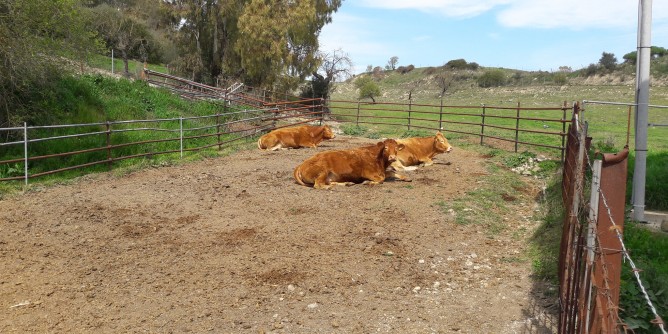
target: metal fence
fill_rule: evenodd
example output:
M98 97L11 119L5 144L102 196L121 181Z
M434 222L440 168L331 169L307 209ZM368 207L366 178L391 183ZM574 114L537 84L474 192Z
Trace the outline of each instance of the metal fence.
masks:
M479 137L480 144L484 143L486 138L494 139L513 143L515 153L520 145L534 146L558 150L561 154L562 161L565 147L566 125L569 121L567 117L571 108L564 102L563 106L553 107L523 107L518 102L516 107L505 107L481 105L477 106L465 106L422 104L408 103L391 103L383 102L369 103L358 101L341 101L333 100L328 103L330 117L344 123L402 127L409 131L416 129L441 130L451 133Z
M0 162L0 169L4 166L5 174L0 181L23 180L27 184L29 179L62 172L105 164L111 169L114 163L126 159L149 157L166 154L179 154L182 159L185 152L196 151L216 147L220 150L225 146L249 137L253 137L263 132L284 126L277 125L280 120L290 125L322 121L322 112L290 113L273 108L233 110L213 115L161 119L120 121L97 123L38 126L29 126L24 123L24 127L0 128L0 135L6 138L15 138L10 141L0 142L0 156L5 157Z
M587 134L588 124L580 120L580 106L576 103L568 133L562 181L562 200L565 209L559 259L559 296L560 308L559 333L617 333L629 329L619 318L619 299L622 256L628 261L649 307L656 317L655 322L660 330L665 333L662 321L644 289L636 268L623 242L624 213L627 170L628 145L617 154L603 154L589 155L591 139ZM587 199L584 189L590 189L591 193Z

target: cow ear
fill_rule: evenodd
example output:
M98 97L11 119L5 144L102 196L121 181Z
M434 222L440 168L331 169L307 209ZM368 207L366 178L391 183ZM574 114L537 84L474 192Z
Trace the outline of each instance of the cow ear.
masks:
M405 145L403 144L398 144L397 147L397 151L403 150L405 147Z

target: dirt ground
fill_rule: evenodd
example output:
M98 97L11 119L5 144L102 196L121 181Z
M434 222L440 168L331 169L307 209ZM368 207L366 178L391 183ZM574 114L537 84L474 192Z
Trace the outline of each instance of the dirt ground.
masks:
M294 167L317 151L359 146L377 141L340 136L316 148L270 152L251 150L201 161L143 170L120 176L111 173L88 176L70 184L51 187L0 200L0 333L202 333L554 333L557 328L544 309L556 299L530 277L531 261L515 261L527 254L527 240L539 223L533 218L538 187L528 177L524 196L507 203L515 209L506 219L507 229L492 237L480 224L460 225L436 203L447 202L475 188L478 180L487 172L481 154L455 148L451 154L437 156L438 164L409 173L414 182L388 182L375 186L358 185L319 191L296 184L291 176Z

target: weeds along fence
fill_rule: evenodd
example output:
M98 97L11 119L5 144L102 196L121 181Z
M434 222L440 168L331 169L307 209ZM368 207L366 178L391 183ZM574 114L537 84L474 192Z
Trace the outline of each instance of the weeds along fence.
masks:
M372 103L357 101L339 101L333 100L328 102L329 116L340 122L361 125L403 127L408 131L420 129L444 131L450 134L478 137L481 145L489 138L514 143L514 152L518 152L519 145L536 146L560 151L563 160L565 145L567 114L570 109L565 103L559 107L522 107L519 102L516 107L502 107L482 105L478 106L455 106L451 105L415 104L410 100L408 104L380 102Z
M24 180L26 184L33 178L85 168L89 171L106 168L110 169L120 161L139 158L150 158L160 155L174 154L183 159L185 153L213 148L220 150L266 131L284 126L316 122L322 122L322 111L310 112L292 112L271 107L260 109L230 109L226 112L213 115L164 119L134 120L81 124L31 126L0 128L0 181Z
M625 197L628 156L628 146L616 154L589 154L592 137L588 137L588 123L581 120L580 107L576 103L568 132L562 182L562 200L565 209L559 259L559 298L560 304L559 333L617 333L630 330L619 317L620 278L623 258L628 262L650 310L655 316L653 323L662 333L666 334L663 324L645 289L635 266L624 244L622 236L625 216ZM586 189L590 191L589 195L585 194Z

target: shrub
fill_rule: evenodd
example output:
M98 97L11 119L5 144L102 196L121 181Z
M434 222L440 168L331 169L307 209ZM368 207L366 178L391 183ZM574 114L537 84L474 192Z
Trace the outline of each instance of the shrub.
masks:
M478 78L477 82L479 87L486 88L491 87L502 86L505 84L506 80L505 74L500 70L487 70L483 75Z

